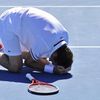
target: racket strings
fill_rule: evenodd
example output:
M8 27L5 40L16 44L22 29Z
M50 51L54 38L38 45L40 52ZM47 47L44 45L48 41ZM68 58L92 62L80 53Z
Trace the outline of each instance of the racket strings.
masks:
M26 77L33 82L29 85L28 90L30 93L38 94L42 95L46 95L58 93L59 91L59 89L55 86L49 83L44 82L37 80L29 74L27 74Z

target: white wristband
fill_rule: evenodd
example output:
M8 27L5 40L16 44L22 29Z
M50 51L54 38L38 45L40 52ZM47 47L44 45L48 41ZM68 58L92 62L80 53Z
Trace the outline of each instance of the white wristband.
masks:
M45 64L44 71L44 72L53 73L54 67L54 65L50 64L46 65Z

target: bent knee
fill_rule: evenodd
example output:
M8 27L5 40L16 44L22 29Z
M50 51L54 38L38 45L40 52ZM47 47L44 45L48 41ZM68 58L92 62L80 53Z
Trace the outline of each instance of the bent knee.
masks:
M8 71L16 73L20 72L21 71L17 68L9 68Z
M9 67L8 70L8 71L16 73L20 72L21 70L22 65L20 64L16 64L14 65Z

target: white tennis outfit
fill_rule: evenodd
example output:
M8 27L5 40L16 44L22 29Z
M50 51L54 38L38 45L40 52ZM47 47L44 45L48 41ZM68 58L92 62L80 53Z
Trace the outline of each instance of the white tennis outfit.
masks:
M49 58L53 52L59 48L64 44L68 44L68 34L66 30L58 20L53 16L46 12L39 9L30 7L25 8L19 7L15 7L17 8L13 8L6 11L0 16L0 36L4 45L4 50L5 54L10 55L8 56L13 56L20 55L22 51L20 45L20 43L24 45L27 50L29 50L34 60L39 60L37 59L42 58L44 57Z

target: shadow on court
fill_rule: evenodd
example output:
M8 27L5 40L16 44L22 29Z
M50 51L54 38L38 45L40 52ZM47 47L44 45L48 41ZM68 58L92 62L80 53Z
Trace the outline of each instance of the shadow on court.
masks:
M21 73L11 73L6 70L0 70L0 81L5 81L14 82L27 83L31 82L27 79L26 79L25 75L27 75L25 74L30 72L32 75L33 76L38 80L50 83L54 82L58 80L68 79L72 78L72 75L69 73L62 75L58 75L43 73L33 73L31 69L26 67L23 68Z

